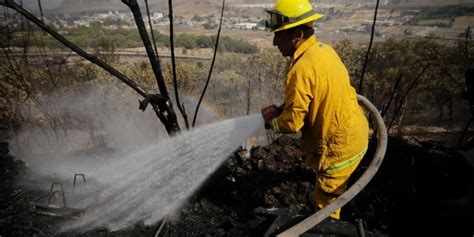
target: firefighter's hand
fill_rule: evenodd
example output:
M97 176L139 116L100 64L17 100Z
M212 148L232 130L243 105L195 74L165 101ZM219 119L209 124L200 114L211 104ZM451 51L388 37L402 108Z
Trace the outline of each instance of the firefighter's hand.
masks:
M261 112L265 123L265 127L266 129L270 129L272 120L278 116L277 110L277 106L275 105L272 105L262 108Z

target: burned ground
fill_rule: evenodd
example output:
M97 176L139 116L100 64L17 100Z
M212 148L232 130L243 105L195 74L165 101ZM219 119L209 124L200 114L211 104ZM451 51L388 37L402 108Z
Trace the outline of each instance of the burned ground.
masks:
M450 232L452 236L472 236L474 223L473 212L474 187L473 169L460 152L468 147L455 147L433 142L421 142L391 137L386 156L378 173L365 189L343 208L341 221L327 219L304 235L307 236L357 236L356 222L361 219L365 224L366 236L404 236L415 232L431 233ZM257 146L251 149L249 157L242 150L238 150L228 158L223 166L209 178L206 182L180 210L178 215L166 220L158 236L259 236L276 233L302 219L313 212L311 193L313 186L314 174L305 168L298 141L288 136L282 136L269 146ZM23 162L14 159L3 146L2 156L0 160L0 185L2 191L0 195L0 236L49 236L53 235L72 236L153 236L160 227L161 222L149 227L139 223L129 229L113 232L105 230L95 230L82 233L74 232L58 233L58 224L65 220L36 214L30 211L29 202L34 195L34 191L24 189L15 183L16 178L29 175L28 169ZM375 144L370 143L372 148L352 178L357 179L367 167Z

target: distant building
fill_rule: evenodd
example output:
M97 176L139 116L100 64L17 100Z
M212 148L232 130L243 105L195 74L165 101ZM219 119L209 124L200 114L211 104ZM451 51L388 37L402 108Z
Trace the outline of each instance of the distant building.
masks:
M395 22L393 21L377 20L376 23L376 25L381 26L391 26L395 25ZM374 21L368 20L366 20L360 24L363 26L372 26L373 22Z
M153 12L152 18L157 19L158 20L163 18L163 13L159 12L155 12L154 14Z
M233 25L233 28L240 29L245 29L249 30L257 27L257 23L237 23Z

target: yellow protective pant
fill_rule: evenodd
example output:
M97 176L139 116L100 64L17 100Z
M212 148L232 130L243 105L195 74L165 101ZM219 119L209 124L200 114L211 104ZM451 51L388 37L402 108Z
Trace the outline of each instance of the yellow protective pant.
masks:
M323 208L335 200L342 194L347 190L347 186L350 176L355 170L359 164L366 152L367 148L364 149L364 150L355 156L347 160L332 165L325 170L316 170L316 176L315 187L313 191L313 198L314 206L316 211ZM339 219L341 209L339 209L329 216L335 219ZM305 159L309 159L313 158L311 154Z

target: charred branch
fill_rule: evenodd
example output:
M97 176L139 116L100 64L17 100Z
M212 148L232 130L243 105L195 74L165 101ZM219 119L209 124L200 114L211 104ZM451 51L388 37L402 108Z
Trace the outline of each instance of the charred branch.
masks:
M406 105L406 100L408 96L411 91L416 85L418 81L425 72L425 71L432 65L428 64L422 70L415 78L410 85L403 96L401 98L396 109L387 129L387 131L390 131L391 127L397 116L403 116L404 108Z
M97 57L88 53L64 37L35 16L20 5L19 5L12 0L2 0L0 4L4 6L12 9L19 13L39 27L67 47L85 59L96 65L97 65L117 78L133 89L138 93L145 98L149 97L148 93L125 75L117 70L113 67ZM158 105L153 105L155 112L160 120L164 125L169 135L175 134L179 129L174 112L172 109L171 103L166 103L160 106L164 109L166 105L170 105L166 110L160 111ZM166 92L166 98L168 98L167 94ZM143 27L143 21L141 21ZM169 99L165 100L169 102Z
M174 88L175 95L177 106L179 110L183 117L185 124L186 128L189 129L189 125L188 118L187 114L185 110L184 104L181 104L178 91L177 79L176 68L175 55L174 38L173 17L173 11L172 0L169 0L169 8L170 30L170 47L171 51L172 71L172 76ZM151 25L150 28L151 30Z
M221 29L222 24L223 16L225 5L225 0L223 0L222 3L221 13L219 26L216 39L213 56L211 64L205 86L203 90L195 110L194 116L192 124L193 128L195 125L196 120L200 105L205 94L211 77L214 65L217 52Z
M136 0L122 0L122 2L128 6L132 12L140 35L150 61L151 66L154 74L161 94L170 103L166 103L166 110L162 110L158 112L156 112L165 118L164 124L167 130L170 135L174 134L180 131L176 116L172 104L169 100L169 96L160 66L159 57L158 55L155 55L152 45L145 27L140 8Z
M43 10L41 2L41 0L38 0L38 5L40 16L41 21L44 22L44 17Z
M386 113L388 112L389 107L390 107L393 100L395 96L396 92L398 88L398 86L402 78L403 74L404 73L400 73L399 77L397 79L393 89L391 95L387 104L382 111L381 115L384 119Z
M156 43L155 37L153 29L152 21L151 20L150 13L149 9L148 0L145 0L147 14L149 26L150 28L150 32L152 37L153 47L155 54L158 55L158 53Z
M74 44L58 33L53 29L42 22L42 21L25 9L11 0L6 0L4 1L0 1L0 5L2 5L12 9L16 11L22 15L56 39L69 48L87 60L97 65L113 75L122 81L133 89L138 93L144 97L146 97L147 93L128 77L100 59L95 56L88 53Z
M172 68L173 80L175 95L177 106L182 115L185 122L185 125L187 129L189 129L189 125L188 118L187 113L186 115L184 104L181 104L179 97L178 90L177 82L176 69L175 57L174 46L174 38L173 19L172 0L169 0L169 8L170 28L170 42L171 52Z
M375 30L377 15L379 4L379 0L377 0L375 9L373 22L371 32L371 36L369 44L365 58L362 70L360 81L359 88L358 87L359 94L363 95L363 86L364 76L369 59L370 53L372 47Z

